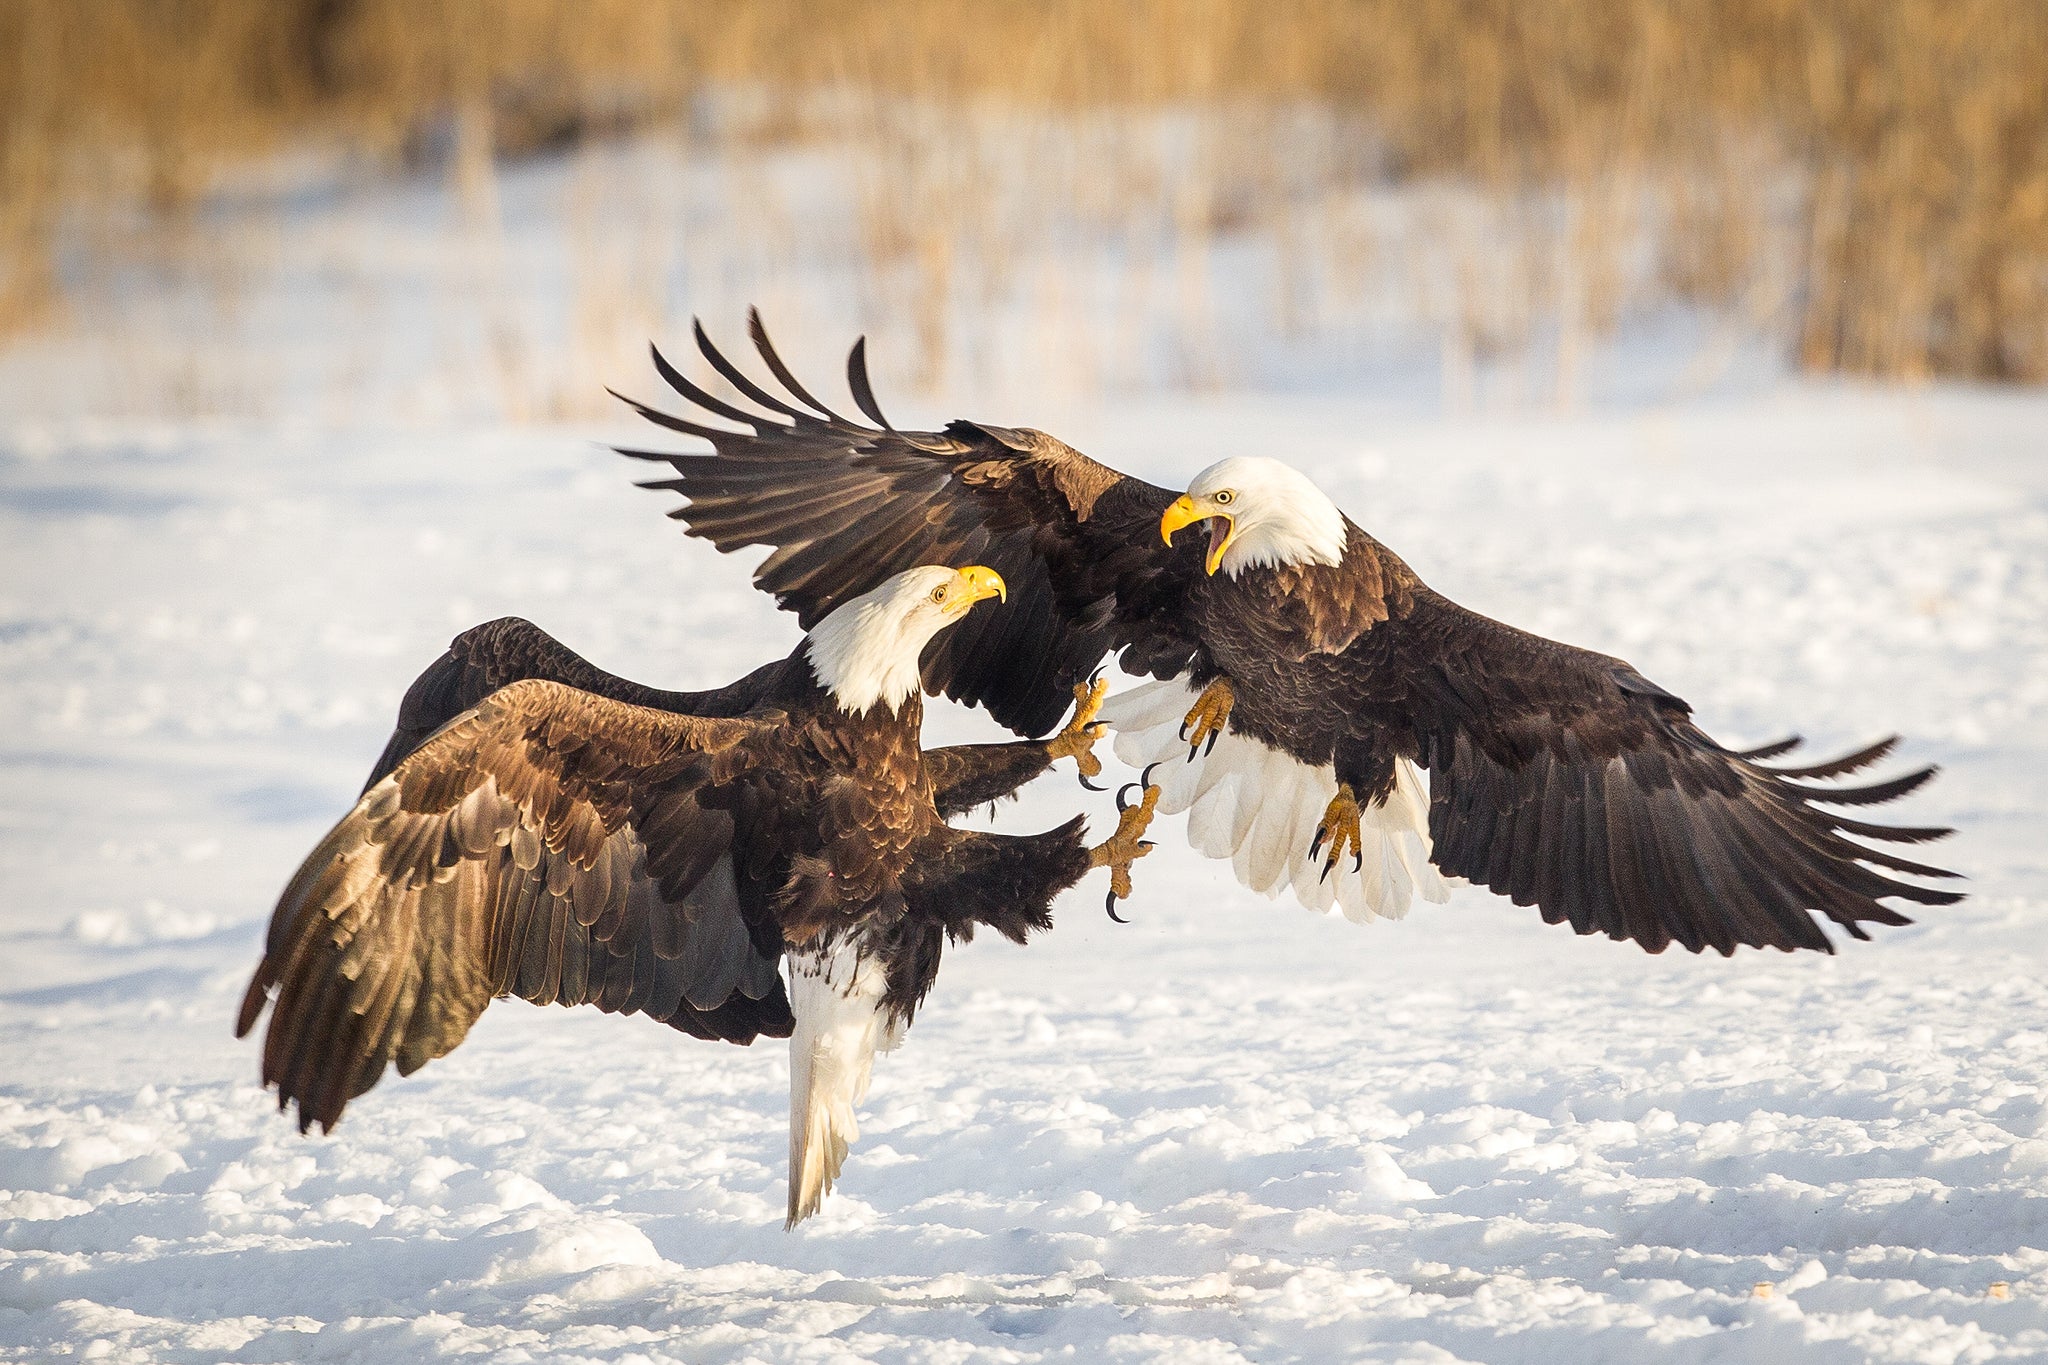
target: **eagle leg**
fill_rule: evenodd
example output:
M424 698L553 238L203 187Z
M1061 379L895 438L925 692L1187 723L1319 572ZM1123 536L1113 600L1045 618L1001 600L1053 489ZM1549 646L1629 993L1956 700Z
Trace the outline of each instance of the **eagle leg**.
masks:
M1107 790L1088 780L1101 774L1102 762L1092 751L1092 746L1107 733L1107 727L1095 720L1107 694L1108 682L1098 674L1090 682L1074 686L1075 707L1073 717L1065 728L1046 743L1048 763L1069 755L1075 759L1081 785L1091 791Z
M1141 838L1152 818L1160 795L1159 787L1149 786L1138 804L1124 806L1119 792L1119 819L1117 828L1108 840L1089 851L1090 867L1109 867L1111 871L1111 888L1106 899L1105 907L1110 919L1120 923L1128 923L1113 909L1118 898L1128 899L1132 893L1131 865L1153 849L1153 843Z
M1212 750L1218 736L1222 733L1235 702L1234 687L1226 677L1219 676L1208 684L1186 716L1179 732L1180 737L1189 743L1188 762Z
M1351 787L1347 784L1340 784L1337 792L1326 808L1308 854L1312 860L1327 846L1327 854L1319 881L1327 879L1348 846L1354 857L1354 872L1362 865L1361 811Z

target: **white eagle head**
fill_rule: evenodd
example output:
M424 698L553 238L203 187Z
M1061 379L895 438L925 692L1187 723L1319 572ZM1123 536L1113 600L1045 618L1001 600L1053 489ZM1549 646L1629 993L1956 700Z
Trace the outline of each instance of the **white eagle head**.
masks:
M1257 457L1231 457L1203 469L1161 518L1161 536L1170 544L1174 533L1195 521L1209 520L1210 540L1204 566L1211 575L1220 569L1234 577L1249 568L1315 563L1337 565L1347 542L1343 513L1305 474L1280 461Z
M925 646L939 631L961 619L976 603L989 597L1006 598L1006 585L994 570L978 565L960 569L923 565L894 575L873 590L840 604L810 631L805 650L814 676L846 713L858 715L880 702L893 710L917 691L920 684L919 658Z

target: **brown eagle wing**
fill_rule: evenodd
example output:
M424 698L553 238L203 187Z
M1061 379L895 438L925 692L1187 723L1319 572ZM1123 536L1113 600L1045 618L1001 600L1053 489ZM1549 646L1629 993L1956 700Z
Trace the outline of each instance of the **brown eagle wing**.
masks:
M753 577L808 629L836 605L915 565L983 563L1004 575L1010 599L1002 609L978 612L936 639L922 660L926 690L987 709L1001 723L1023 735L1042 736L1071 703L1071 688L1112 648L1123 649L1126 669L1168 677L1183 670L1196 647L1181 608L1201 566L1192 536L1173 549L1159 543L1158 520L1175 494L1101 465L1045 434L956 421L940 432L899 432L881 414L866 373L863 342L855 345L848 359L848 385L871 427L834 413L796 382L769 342L757 315L750 315L750 331L760 356L788 395L778 397L716 350L699 325L694 336L707 362L763 413L714 397L654 352L658 372L699 411L686 419L625 399L651 422L711 442L715 455L621 449L622 454L671 464L676 474L641 486L682 493L690 501L669 514L725 552L756 544L775 547ZM707 424L706 417L743 424L744 432Z
M363 790L375 785L441 727L500 688L525 678L551 681L612 700L694 716L738 716L754 705L781 664L769 664L724 687L698 692L671 691L636 683L599 668L534 624L519 617L503 617L465 630L410 686L401 703L398 721Z
M493 997L515 994L535 1003L594 1004L609 1012L640 1012L700 1037L746 1042L759 1035L787 1036L793 1024L778 972L780 936L761 909L743 904L735 883L736 840L727 798L777 753L782 718L697 719L619 703L555 683L527 679L502 688L443 728L367 792L306 860L282 894L236 1026L245 1035L275 995L261 1069L283 1106L296 1101L301 1126L332 1126L349 1100L370 1088L393 1061L405 1075L456 1046Z
M1897 741L1887 740L1836 760L1805 767L1770 767L1759 761L1791 746L1740 753L1720 745L1692 722L1689 706L1618 659L1547 640L1482 617L1420 587L1411 611L1396 630L1367 632L1360 653L1386 642L1391 654L1370 664L1398 671L1422 760L1431 772L1430 830L1437 866L1541 910L1544 920L1661 950L1674 940L1693 952L1710 947L1726 955L1739 945L1833 950L1815 912L1865 939L1864 923L1907 924L1885 898L1938 906L1961 898L1891 876L1948 878L1948 871L1908 860L1880 846L1931 841L1949 830L1875 825L1837 812L1905 796L1934 775L1931 767L1860 787L1822 785L1878 761Z

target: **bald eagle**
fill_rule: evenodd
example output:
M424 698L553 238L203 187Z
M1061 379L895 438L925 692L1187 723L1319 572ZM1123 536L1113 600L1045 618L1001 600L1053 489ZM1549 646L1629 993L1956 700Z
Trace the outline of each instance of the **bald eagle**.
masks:
M812 1214L840 1171L876 1051L895 1047L936 977L943 944L986 926L1018 942L1049 924L1048 902L1093 867L1107 866L1123 896L1158 794L1125 808L1112 839L1087 848L1081 818L1039 835L1012 836L952 829L947 817L1007 794L1058 756L1089 760L1100 689L1079 688L1075 722L1051 742L920 751L919 652L1005 584L992 569L921 566L896 573L824 614L790 656L713 693L660 693L605 674L523 621L506 619L463 634L407 695L398 730L359 802L310 854L283 892L235 1028L244 1037L271 1003L261 1076L307 1127L327 1128L395 1062L402 1075L453 1049L495 996L644 1014L702 1039L792 1038L789 1226Z
M1886 900L1941 906L1961 897L1899 878L1953 876L1890 850L1949 832L1871 824L1838 811L1901 797L1928 780L1932 767L1861 786L1827 785L1884 757L1895 738L1810 767L1767 764L1798 741L1735 752L1701 730L1686 703L1620 659L1544 639L1472 613L1430 589L1399 557L1349 520L1303 473L1273 459L1238 457L1209 466L1179 493L1118 473L1041 432L959 420L934 433L895 429L876 404L860 341L848 356L848 387L866 423L833 412L797 382L752 314L754 346L783 393L765 388L695 331L703 357L754 409L711 395L654 352L658 373L699 411L683 418L625 399L654 424L709 441L715 454L626 449L620 453L673 466L674 476L644 483L688 499L670 514L723 550L770 545L754 581L808 623L908 562L962 555L989 563L1010 582L1014 606L934 644L922 661L925 688L984 708L1015 732L1043 734L1061 713L1067 688L1113 650L1127 672L1152 679L1104 708L1126 760L1164 767L1161 811L1187 811L1189 840L1255 889L1361 920L1404 914L1415 894L1442 901L1453 877L1484 885L1584 934L1729 954L1739 945L1834 950L1815 913L1864 939L1864 925L1908 923Z

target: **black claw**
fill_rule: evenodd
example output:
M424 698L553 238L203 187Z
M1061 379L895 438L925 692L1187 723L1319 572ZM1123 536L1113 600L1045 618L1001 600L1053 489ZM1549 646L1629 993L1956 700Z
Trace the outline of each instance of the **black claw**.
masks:
M1132 803L1127 800L1127 795L1131 790L1140 788L1141 783L1126 783L1118 791L1114 799L1117 811L1121 813L1131 808Z
M1079 783L1086 790L1097 792L1105 791L1109 789L1092 783L1086 774L1078 774Z
M1323 870L1318 880L1319 884L1327 881L1335 865L1335 858L1324 860ZM1313 850L1310 855L1314 857Z
M1114 907L1117 897L1113 890L1106 896L1105 909L1108 916L1112 921L1121 924L1129 924L1129 921L1118 915Z
M1200 754L1199 745L1191 745L1184 761L1191 764Z
M1309 849L1310 858L1314 858L1324 843L1327 836L1327 828L1319 827Z
M1178 731L1178 738L1185 742L1189 727L1192 722L1188 720L1184 720Z
M1151 773L1164 761L1160 760L1146 766L1141 772L1141 776L1138 784L1143 787L1152 787Z
M1098 664L1091 673L1088 681L1091 688L1102 679L1104 670L1103 665Z
M1351 871L1355 873L1360 871L1362 867L1362 847L1354 849L1354 862Z
M1137 846L1140 852L1145 852L1150 851L1156 846L1153 841L1145 840L1141 840Z
M1206 758L1213 750L1221 734L1221 727L1211 732L1202 755Z

